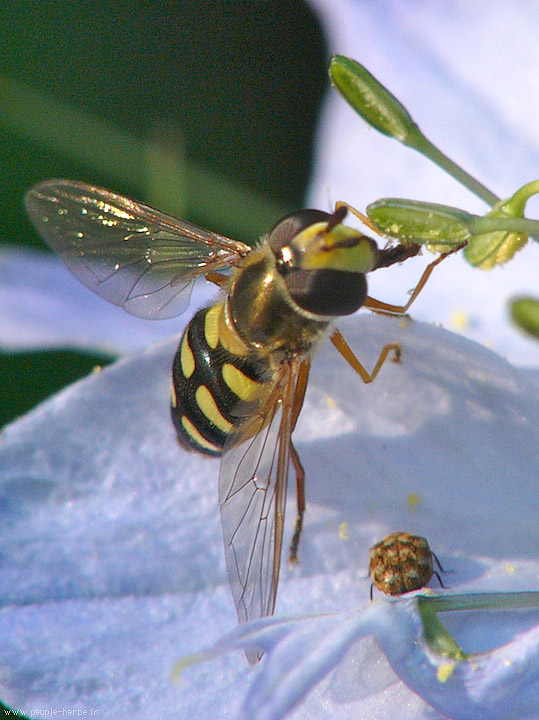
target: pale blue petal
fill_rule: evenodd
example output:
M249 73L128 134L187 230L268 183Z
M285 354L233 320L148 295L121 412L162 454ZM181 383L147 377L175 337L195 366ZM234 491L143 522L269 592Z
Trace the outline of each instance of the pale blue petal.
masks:
M236 623L223 561L216 495L217 463L178 450L168 418L169 369L175 347L172 342L72 387L9 428L0 439L1 597L0 698L33 714L48 709L98 709L98 718L235 718L259 669L250 672L242 654L190 669L176 688L169 678L178 658L214 641ZM372 387L363 387L326 346L316 357L312 383L296 433L296 443L307 469L308 512L298 568L282 567L277 613L335 612L368 604L367 547L391 530L406 530L426 535L444 565L455 571L449 583L455 592L537 589L537 454L539 425L537 391L519 372L488 351L433 327L412 323L406 329L384 318L352 319L341 327L369 368L383 343L398 338L404 345L403 365L388 364ZM456 4L436 1L403 3L321 0L334 49L362 60L409 105L425 130L498 192L508 192L537 175L538 17L525 6ZM434 689L431 664L421 687L421 648L410 659L408 676L403 661L414 626L400 621L400 641L385 651L413 691L393 674L378 644L365 638L352 645L335 671L315 682L338 656L338 647L316 661L314 674L302 663L303 687L285 689L282 708L316 685L289 716L295 718L439 720L440 716L419 695ZM348 109L322 130L327 152L320 156L311 201L322 209L341 197L361 208L369 201L386 195L432 199L478 210L441 173L358 124ZM425 291L416 312L443 322L461 303L486 340L518 362L537 363L537 348L506 332L499 299L517 289L536 291L536 249L534 245L514 272L509 268L479 278L448 261ZM521 719L533 716L532 694L537 643L529 627L522 627L519 639L507 617L497 617L496 628L515 651L512 658L492 651L479 670L461 679L482 703L510 690ZM12 333L29 330L30 344L63 309L41 307L54 281L31 278L39 292L19 297L22 287L7 284ZM417 278L411 264L373 275L373 295L399 303ZM91 319L81 322L78 308L64 329L53 325L52 342L79 343L114 343L116 330L99 331L99 338L91 338ZM461 625L478 646L487 646L491 633L477 621ZM338 633L340 647L355 636L353 624ZM445 144L452 112L457 112L457 133ZM428 697L433 704L444 701L445 685ZM119 312L117 330L134 321ZM531 668L519 684L518 665ZM352 150L352 141L360 143L362 155ZM287 517L295 516L291 497ZM9 320L1 314L0 332Z
M80 348L115 354L132 353L180 331L185 324L187 316L153 323L136 318L96 296L71 275L57 257L23 249L3 248L0 252L0 350L16 351L54 347ZM199 306L217 294L202 283L194 290L192 301L194 307Z
M0 440L1 579L3 645L0 649L0 698L27 711L53 706L99 708L101 717L111 717L120 709L134 717L163 716L215 718L239 708L253 678L242 652L232 659L191 669L177 688L169 680L176 660L223 635L236 621L225 570L217 502L217 463L179 449L169 418L169 375L175 339L78 382L6 429ZM368 604L367 552L370 545L390 531L401 529L427 536L443 565L455 572L447 580L455 592L536 589L538 391L523 375L488 350L437 328L366 315L339 324L368 367L372 366L382 344L390 339L403 344L402 364L388 363L374 385L366 387L337 358L329 343L317 353L305 405L296 432L296 444L307 469L307 518L298 567L282 566L277 613L335 612ZM319 683L294 712L300 717L325 717L316 707L319 702L337 718L373 712L388 719L404 702L407 718L427 718L427 705L384 667L383 652L373 645L371 663L360 662L356 683L347 682L339 672L332 684ZM301 638L299 663L292 636L286 637L294 671L301 671L304 685L284 685L283 708L336 661L356 630L337 627L321 658L308 632ZM294 498L289 498L287 518L294 518ZM396 651L409 647L406 632ZM485 642L489 632L484 628L475 641ZM357 652L346 656L352 664Z
M335 676L343 672L342 661L346 653L361 655L358 640L372 634L381 645L398 677L445 717L461 720L495 720L514 717L524 720L536 718L539 704L539 624L515 636L511 641L486 653L459 661L432 652L424 642L423 631L415 600L405 598L385 601L342 614L265 620L241 626L210 649L210 653L222 653L238 647L264 648L266 655L244 703L241 718L248 720L281 720L333 670ZM375 682L369 687L365 686L361 698L362 703L381 690ZM354 706L348 703L347 712L355 712ZM491 643L496 641L496 631L491 633Z

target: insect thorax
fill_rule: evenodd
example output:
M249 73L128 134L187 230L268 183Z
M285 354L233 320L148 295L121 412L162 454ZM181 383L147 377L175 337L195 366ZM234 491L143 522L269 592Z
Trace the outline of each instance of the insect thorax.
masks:
M285 282L277 270L275 258L267 244L249 254L233 275L228 301L228 312L230 321L242 339L263 357L281 351L286 355L302 355L308 353L313 346L322 336L329 323L329 319L303 311L291 298Z

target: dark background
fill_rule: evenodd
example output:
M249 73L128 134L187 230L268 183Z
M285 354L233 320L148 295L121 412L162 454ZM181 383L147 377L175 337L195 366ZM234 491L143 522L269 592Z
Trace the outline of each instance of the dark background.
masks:
M27 188L48 177L68 177L102 185L247 242L253 242L286 212L302 206L310 166L314 128L327 83L328 53L320 26L312 11L298 0L143 2L20 2L5 0L0 4L0 186L1 242L23 244L45 249L23 213L22 198ZM64 351L0 355L0 425L35 404L40 399L109 358Z

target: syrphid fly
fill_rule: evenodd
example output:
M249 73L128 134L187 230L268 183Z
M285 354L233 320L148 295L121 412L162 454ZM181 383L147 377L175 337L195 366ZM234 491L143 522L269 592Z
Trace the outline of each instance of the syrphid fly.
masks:
M254 247L196 226L99 187L67 180L52 180L38 184L26 195L26 208L36 229L80 280L99 295L140 318L161 319L179 315L187 308L192 283L201 274L222 288L220 299L195 314L182 336L173 365L172 417L181 445L205 454L222 456L219 480L219 497L228 574L240 622L273 614L280 568L289 463L295 468L298 510L290 557L296 559L305 506L304 471L291 439L303 402L313 350L326 334L365 382L372 382L389 353L400 353L396 342L385 345L371 374L361 365L332 321L364 306L394 313L405 312L439 259L428 268L406 306L392 306L367 297L366 274L416 255L420 246L410 244L379 249L375 241L343 223L348 210L363 216L342 203L332 212L302 210L285 217Z

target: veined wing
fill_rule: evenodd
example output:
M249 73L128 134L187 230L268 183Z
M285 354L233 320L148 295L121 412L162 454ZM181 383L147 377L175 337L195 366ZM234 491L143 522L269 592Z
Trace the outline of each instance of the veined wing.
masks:
M292 425L292 410L297 368L286 364L270 394L254 416L250 417L237 433L228 438L221 464L219 483L219 498L228 575L239 619L245 621L273 614L280 568ZM255 661L258 656L248 652L249 661Z
M39 184L28 192L25 199L27 211L37 231L60 256L76 277L97 294L137 316L152 319L164 319L181 314L187 307L193 280L205 272L218 270L235 263L250 250L249 246L201 228L104 189L84 183L66 180L50 180Z

